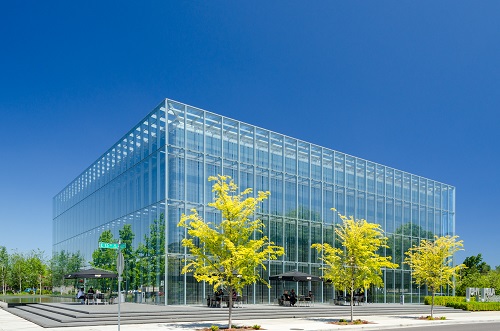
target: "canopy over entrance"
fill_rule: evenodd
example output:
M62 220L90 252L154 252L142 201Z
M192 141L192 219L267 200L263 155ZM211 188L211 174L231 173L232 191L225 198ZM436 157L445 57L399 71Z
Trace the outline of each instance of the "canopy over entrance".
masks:
M293 281L298 282L302 282L315 281L320 282L323 280L318 276L296 271L290 271L280 274L274 275L269 277L270 280Z
M93 268L89 269L85 269L69 274L65 275L65 279L72 279L83 278L90 279L111 278L117 278L118 276L117 274L109 271L98 269Z

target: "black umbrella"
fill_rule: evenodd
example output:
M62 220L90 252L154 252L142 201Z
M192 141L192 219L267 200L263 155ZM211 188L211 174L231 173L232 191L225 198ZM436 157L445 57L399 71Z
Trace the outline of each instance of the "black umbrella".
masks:
M67 279L71 279L84 278L90 279L111 278L117 278L118 276L117 274L109 271L98 269L92 268L90 269L85 269L69 274L65 275L66 280Z
M297 282L318 281L322 281L322 279L318 276L296 271L290 271L281 274L275 275L269 277L270 280L293 281Z

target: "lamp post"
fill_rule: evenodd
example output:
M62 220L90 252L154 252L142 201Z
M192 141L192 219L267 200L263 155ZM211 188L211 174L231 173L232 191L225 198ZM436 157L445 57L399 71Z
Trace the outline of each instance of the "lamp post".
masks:
M118 281L118 331L120 331L120 309L122 296L121 291L121 287L122 275L124 267L124 258L122 253L121 252L120 245L121 243L119 239L118 244L118 252L117 261Z

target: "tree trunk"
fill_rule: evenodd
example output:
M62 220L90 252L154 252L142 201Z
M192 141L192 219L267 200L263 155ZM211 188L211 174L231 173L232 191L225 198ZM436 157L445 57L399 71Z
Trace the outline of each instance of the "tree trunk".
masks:
M229 322L228 329L231 329L232 325L232 286L229 286L229 291L228 295L229 303ZM221 300L221 304L222 306L222 302Z
M352 323L353 321L353 305L354 301L353 303L354 295L354 291L351 287L350 299L351 297L350 302L350 317Z
M355 269L354 265L351 269L351 280L350 297L351 322L352 324L353 320L353 311L354 297L354 293L355 287L354 289L355 279Z
M2 280L2 290L4 297L5 295L5 278L4 267L1 268Z
M432 295L431 310L431 319L433 319L433 314L434 302L435 292L436 291L432 290Z

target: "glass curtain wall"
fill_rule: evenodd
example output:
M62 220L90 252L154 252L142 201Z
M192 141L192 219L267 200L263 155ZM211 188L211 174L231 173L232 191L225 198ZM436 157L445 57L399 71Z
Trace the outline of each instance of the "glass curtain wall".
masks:
M455 188L451 186L315 145L231 119L171 100L166 99L143 120L54 198L53 254L63 251L82 254L85 260L96 265L99 239L105 233L110 238L127 243L124 287L132 294L139 290L144 296L143 302L165 304L201 304L213 290L208 284L196 282L192 275L180 274L187 254L180 241L186 236L184 228L176 227L182 214L195 207L208 222L220 222L220 213L206 205L214 199L207 177L219 174L230 175L242 190L251 186L255 191L270 190L271 197L262 203L257 216L266 224L266 235L277 244L285 247L285 254L280 260L267 263L267 270L258 270L264 278L293 269L321 276L321 265L316 252L310 248L313 243L335 243L334 227L341 219L330 208L335 208L341 213L381 224L389 239L389 248L382 251L400 265L398 269L384 271L385 287L368 289L367 298L372 302L397 302L403 293L407 302L421 302L428 291L411 283L411 271L402 263L406 250L423 238L432 239L434 235L455 235ZM331 301L335 295L334 289L321 283L281 283L272 281L270 289L260 283L247 287L244 294L250 303L270 303L286 288L302 293L312 290L316 301Z

